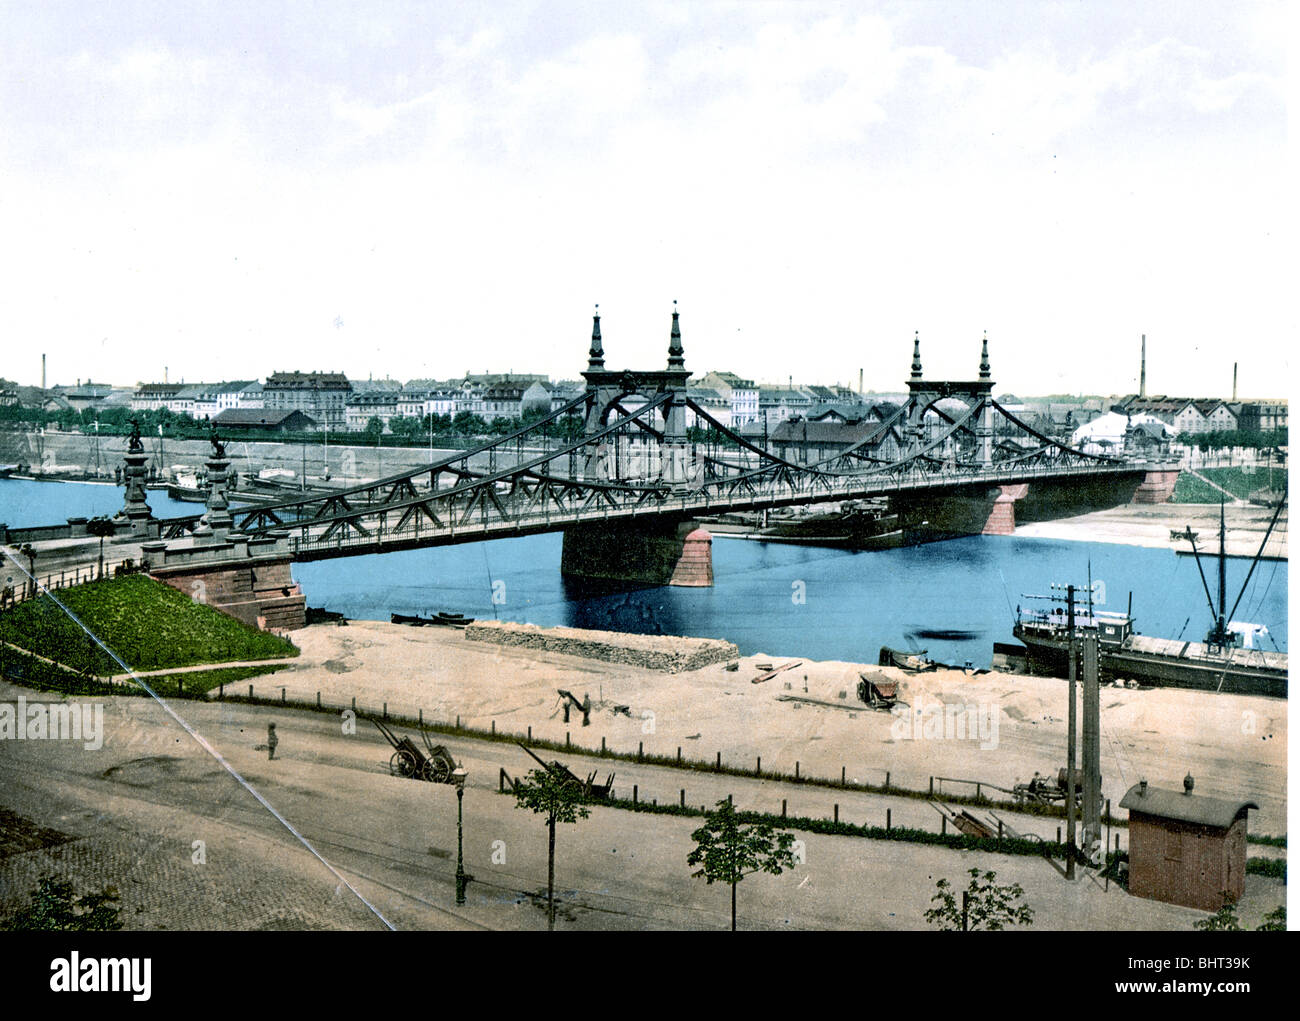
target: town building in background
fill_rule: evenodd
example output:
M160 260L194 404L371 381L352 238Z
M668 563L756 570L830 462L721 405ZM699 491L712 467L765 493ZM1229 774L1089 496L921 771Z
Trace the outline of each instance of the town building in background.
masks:
M298 411L329 429L345 429L347 419L347 403L353 392L352 385L343 373L295 372L276 372L267 378L263 386L264 406L265 410Z

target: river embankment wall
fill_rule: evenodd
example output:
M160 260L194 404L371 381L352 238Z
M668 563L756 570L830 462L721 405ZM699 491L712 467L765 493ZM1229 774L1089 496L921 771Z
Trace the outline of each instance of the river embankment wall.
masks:
M622 663L670 673L684 672L740 658L736 644L724 640L673 636L650 636L562 627L548 627L505 621L483 621L469 624L464 631L468 641L486 642L544 652L570 655L607 662Z

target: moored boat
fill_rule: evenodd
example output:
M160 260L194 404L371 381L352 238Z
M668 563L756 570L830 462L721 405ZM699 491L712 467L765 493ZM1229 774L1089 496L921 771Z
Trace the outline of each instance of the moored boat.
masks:
M1231 610L1227 608L1224 575L1224 529L1221 510L1218 591L1218 607L1205 589L1214 621L1203 642L1147 636L1137 632L1130 607L1127 613L1095 611L1085 587L1067 592L1068 603L1062 606L1061 585L1054 596L1025 595L1032 605L1018 608L1013 634L1025 645L1024 663L1029 673L1060 677L1067 677L1072 642L1077 653L1079 639L1090 635L1097 638L1101 680L1136 682L1140 685L1179 687L1226 693L1288 697L1288 654L1256 647L1269 631L1261 625L1230 619L1241 599L1240 592ZM1256 554L1242 587L1243 593L1261 556ZM1260 548L1261 554L1281 510L1280 504ZM1009 661L1014 659L1003 646L1002 653Z

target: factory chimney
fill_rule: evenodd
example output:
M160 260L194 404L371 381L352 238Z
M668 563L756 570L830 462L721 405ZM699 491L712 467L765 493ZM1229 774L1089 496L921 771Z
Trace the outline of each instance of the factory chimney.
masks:
M164 384L168 383L168 366L164 365Z
M41 388L43 392L46 388L46 354L42 352L41 361Z
M864 372L863 368L860 368L859 373L859 387L858 392L860 396L863 393L864 379Z
M1141 361L1139 397L1145 398L1146 394L1145 375L1145 357L1146 351L1145 336L1143 333L1141 344Z
M1237 397L1237 377L1238 363L1234 361L1232 396L1232 401L1236 403Z

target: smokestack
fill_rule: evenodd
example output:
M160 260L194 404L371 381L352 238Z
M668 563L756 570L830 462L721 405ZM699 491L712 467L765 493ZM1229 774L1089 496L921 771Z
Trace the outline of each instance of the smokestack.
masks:
M41 388L43 392L46 388L46 354L42 352L41 361Z
M168 383L168 366L164 366L164 384Z
M861 367L859 373L859 387L858 392L860 395L863 393L864 377L863 375L864 371Z
M1234 362L1233 376L1232 399L1234 403L1237 399L1237 377L1238 363Z
M1139 396L1144 399L1146 395L1145 372L1145 356L1146 352L1145 335L1142 335L1141 348L1141 358L1140 387Z

